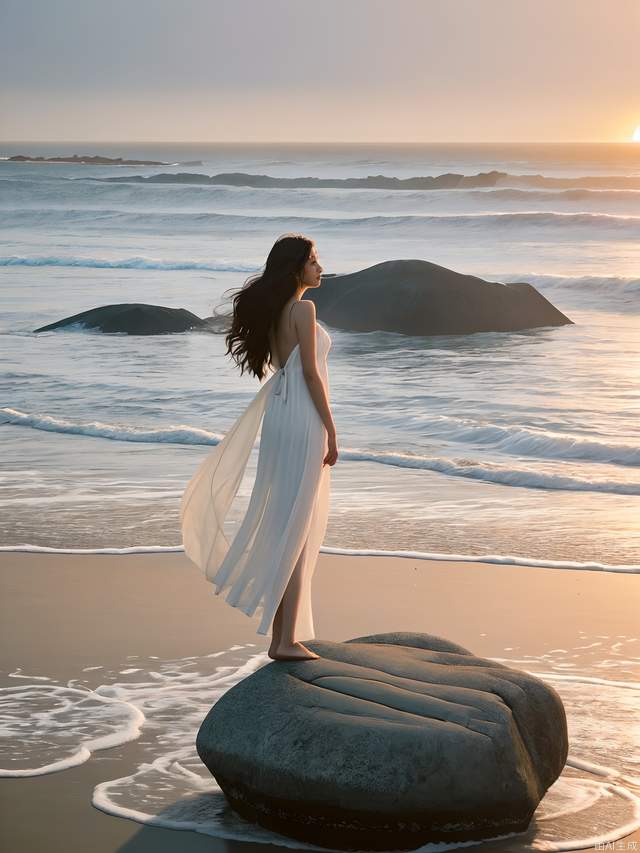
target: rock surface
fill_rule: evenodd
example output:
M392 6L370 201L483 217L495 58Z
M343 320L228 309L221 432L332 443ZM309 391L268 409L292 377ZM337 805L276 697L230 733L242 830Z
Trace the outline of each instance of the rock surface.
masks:
M420 633L390 633L356 638L344 643L311 640L305 644L322 657L315 661L269 663L233 687L216 702L201 725L196 742L198 754L218 782L231 806L244 818L292 838L338 849L380 850L413 849L427 842L475 840L526 830L539 801L560 774L569 752L565 711L557 691L536 677L473 654L447 639Z
M539 327L564 325L573 323L530 284L488 282L475 276L461 274L447 268L422 260L396 260L384 262L351 274L331 276L323 279L321 287L306 292L305 296L316 304L318 317L332 327L353 331L372 331L381 330L414 335L437 335L460 334L489 331L515 331Z
M86 328L97 329L106 333L125 333L135 335L149 335L184 331L205 326L207 321L184 309L178 309L140 303L124 303L104 306L88 310L34 330L36 332L44 332L79 324Z

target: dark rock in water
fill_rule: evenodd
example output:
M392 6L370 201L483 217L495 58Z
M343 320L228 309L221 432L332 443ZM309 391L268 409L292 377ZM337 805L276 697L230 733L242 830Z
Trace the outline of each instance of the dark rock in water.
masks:
M414 335L437 335L460 334L489 331L515 331L539 327L572 324L571 320L556 308L530 284L489 282L475 276L460 274L447 268L422 260L395 260L381 263L351 274L330 276L319 288L305 291L305 297L315 302L319 318L330 326L351 331L370 331L381 330Z
M78 324L107 333L125 333L133 335L149 335L184 331L205 326L207 322L188 310L138 303L125 303L104 306L88 310L34 330L36 332L48 331Z
M230 329L232 321L232 313L218 313L203 319L202 324L202 330L216 334L226 334Z
M445 639L421 633L392 633L356 638L345 643L314 641L305 643L322 657L310 661L269 663L230 689L214 704L200 727L196 742L198 754L218 782L231 806L244 818L298 840L345 850L412 849L429 842L475 840L526 830L541 799L560 774L568 754L567 722L562 700L553 688L530 674L472 654L469 650Z

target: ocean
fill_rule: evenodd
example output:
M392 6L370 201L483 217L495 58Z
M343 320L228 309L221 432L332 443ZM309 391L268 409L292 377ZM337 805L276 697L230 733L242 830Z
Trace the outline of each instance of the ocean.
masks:
M382 332L354 333L331 329L331 394L341 456L332 473L332 505L325 547L401 551L631 570L640 564L639 502L640 478L640 145L190 145L0 144L0 156L89 154L165 161L173 165L139 167L0 162L1 284L3 490L1 544L64 548L132 548L179 545L178 500L189 476L257 392L258 380L240 376L224 353L223 335L196 333L141 338L79 330L32 334L36 327L99 305L130 300L186 308L205 317L261 266L275 238L291 230L314 237L326 273L348 273L390 259L419 258L493 281L529 281L575 324L522 331L422 338ZM505 174L495 187L429 190L220 186L196 182L220 173L332 179L437 176L452 172L470 177L495 170ZM256 453L239 496L235 524L247 501ZM134 181L160 174L171 176L163 183Z
M253 398L260 384L232 367L221 335L199 332L149 337L109 336L79 328L34 334L34 328L99 305L130 300L183 308L207 316L262 265L275 238L292 229L314 237L326 273L352 272L390 259L422 259L493 281L532 283L574 324L516 332L420 338L382 332L352 333L330 328L329 383L341 457L332 471L332 504L324 551L392 554L506 563L514 573L527 564L569 571L640 572L640 145L192 145L0 143L0 156L87 154L168 161L169 166L91 166L0 162L1 400L2 475L0 550L159 551L179 548L178 505L189 476ZM274 836L233 816L193 749L194 732L214 700L269 660L252 642L174 661L129 654L121 669L107 671L101 659L65 684L15 666L2 726L21 748L4 763L0 776L42 775L78 765L92 754L136 739L145 724L138 769L132 776L114 768L92 793L96 808L144 823L267 844ZM536 849L562 850L618 838L638 822L638 772L637 743L638 637L594 634L587 624L574 645L524 657L515 646L499 661L528 669L557 688L567 711L572 748L568 768L539 806ZM505 173L494 186L427 190L361 187L221 186L193 176L232 172L288 178L422 177L455 173L472 176L495 170ZM237 524L248 499L256 460L254 450L231 525ZM164 182L107 179L172 174ZM25 720L33 722L34 739L24 738Z

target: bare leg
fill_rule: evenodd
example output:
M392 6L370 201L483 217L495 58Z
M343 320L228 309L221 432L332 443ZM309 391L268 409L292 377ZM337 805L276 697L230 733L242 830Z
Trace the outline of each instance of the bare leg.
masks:
M272 625L272 637L270 649L273 649L280 645L282 637L282 614L283 604L282 606L282 599L275 613Z
M268 652L269 657L275 660L293 660L316 659L320 657L300 643L293 640L296 620L300 602L302 571L305 549L303 548L293 571L273 620L272 633L272 640Z

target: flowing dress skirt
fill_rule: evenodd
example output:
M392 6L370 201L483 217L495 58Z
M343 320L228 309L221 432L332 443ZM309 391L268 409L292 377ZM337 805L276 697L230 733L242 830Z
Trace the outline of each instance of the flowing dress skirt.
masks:
M311 581L326 528L330 494L330 466L322 464L328 448L326 430L309 392L302 370L299 349L297 344L285 364L268 379L222 440L202 462L185 489L180 508L183 543L187 555L214 585L216 594L226 594L226 601L250 616L259 615L258 634L269 634L275 613L297 562L301 558L302 592L293 641L309 640L315 636L311 599ZM256 474L246 513L231 543L222 528L243 477L249 456L262 424ZM330 335L316 323L317 366L328 393L327 355L331 345Z

